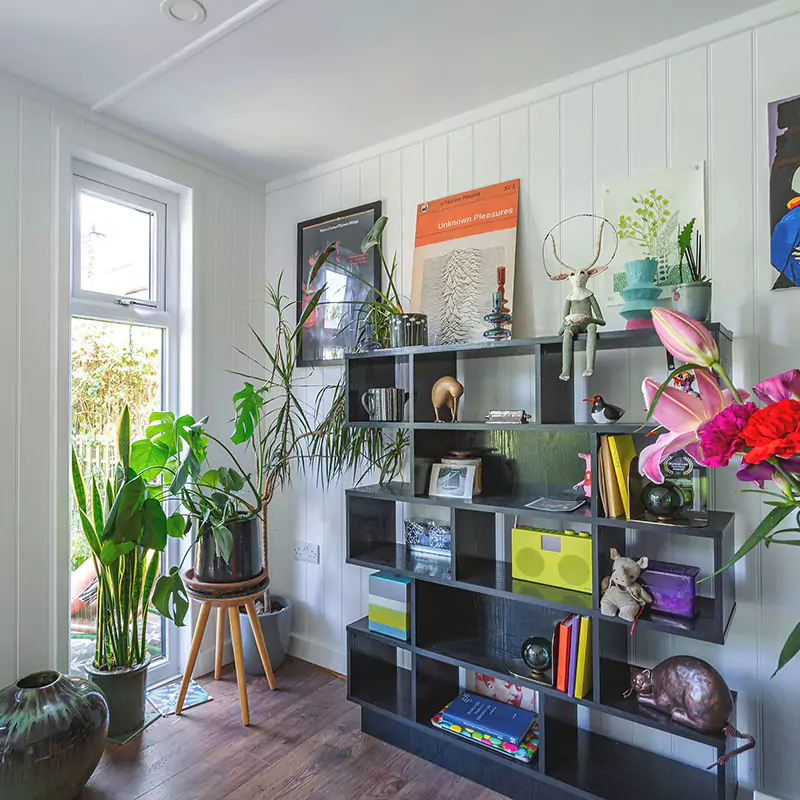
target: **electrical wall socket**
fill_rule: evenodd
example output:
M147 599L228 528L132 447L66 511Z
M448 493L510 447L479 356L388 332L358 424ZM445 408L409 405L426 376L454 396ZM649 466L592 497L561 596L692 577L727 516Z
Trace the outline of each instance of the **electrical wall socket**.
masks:
M320 553L318 544L306 542L299 542L295 544L293 552L294 560L307 562L313 564L320 564Z

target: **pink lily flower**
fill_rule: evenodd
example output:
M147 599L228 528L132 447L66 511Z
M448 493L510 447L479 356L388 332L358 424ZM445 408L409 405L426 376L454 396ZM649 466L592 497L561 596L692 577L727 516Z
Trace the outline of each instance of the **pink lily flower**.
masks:
M670 432L660 435L656 442L642 450L639 462L640 472L655 483L660 484L665 481L659 465L667 456L683 449L698 462L702 464L702 454L699 444L698 429L735 401L730 391L721 389L712 375L705 370L697 369L695 374L699 396L690 395L670 386L666 387L659 399L653 413L653 418ZM642 389L648 410L661 384L649 376L643 381Z
M709 367L719 361L719 352L716 343L708 330L699 322L690 317L674 310L656 307L651 310L654 327L664 347L675 357L685 363Z
M793 369L762 381L753 387L753 391L762 402L769 404L783 399L800 400L800 370Z

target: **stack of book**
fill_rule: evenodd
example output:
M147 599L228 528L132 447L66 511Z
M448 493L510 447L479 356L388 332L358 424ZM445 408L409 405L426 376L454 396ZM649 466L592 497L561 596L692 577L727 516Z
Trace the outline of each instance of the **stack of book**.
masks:
M468 692L464 692L435 715L430 722L437 728L469 740L525 763L529 763L537 752L539 744L537 715L529 711Z
M591 691L592 679L592 618L571 614L557 625L554 632L553 645L554 667L554 684L556 689L578 699L586 697Z
M631 519L631 467L636 455L633 437L629 434L611 435L601 437L598 459L597 483L601 500L607 516Z

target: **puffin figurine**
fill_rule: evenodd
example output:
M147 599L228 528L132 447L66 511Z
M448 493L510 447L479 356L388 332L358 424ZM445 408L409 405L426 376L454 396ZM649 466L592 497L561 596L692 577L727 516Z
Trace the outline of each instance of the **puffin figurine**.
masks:
M618 422L624 414L625 410L617 406L605 402L602 396L596 395L592 397L584 398L584 402L592 403L591 414L593 421L598 424L612 424Z

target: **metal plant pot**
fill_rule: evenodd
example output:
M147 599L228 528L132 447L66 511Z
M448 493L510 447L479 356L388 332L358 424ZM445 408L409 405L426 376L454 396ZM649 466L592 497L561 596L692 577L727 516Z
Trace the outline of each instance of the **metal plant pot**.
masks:
M428 326L427 315L418 313L390 314L388 323L389 339L389 347L428 346Z
M111 670L103 670L95 668L91 661L86 662L84 668L91 681L99 687L108 702L110 717L108 736L116 736L138 730L144 723L146 700L147 670L151 659L149 654L142 664L130 668Z
M273 670L277 670L284 660L289 646L292 622L292 603L286 598L273 593L272 600L283 607L278 611L258 615L259 624L263 635ZM246 614L242 614L241 625L245 670L248 674L261 675L265 673L249 621Z
M94 683L78 677L66 677L54 671L32 673L0 692L0 797L16 800L74 800L94 771L104 751L109 718L108 706L102 693Z
M229 564L217 551L214 537L210 530L200 535L195 547L194 558L194 568L195 576L198 581L214 583L230 583L248 580L258 575L263 567L263 551L258 518L253 518L248 520L231 523L227 526L233 536L233 547Z
M676 285L673 290L673 306L675 310L685 314L700 322L708 321L711 312L712 286L710 282L700 281Z

